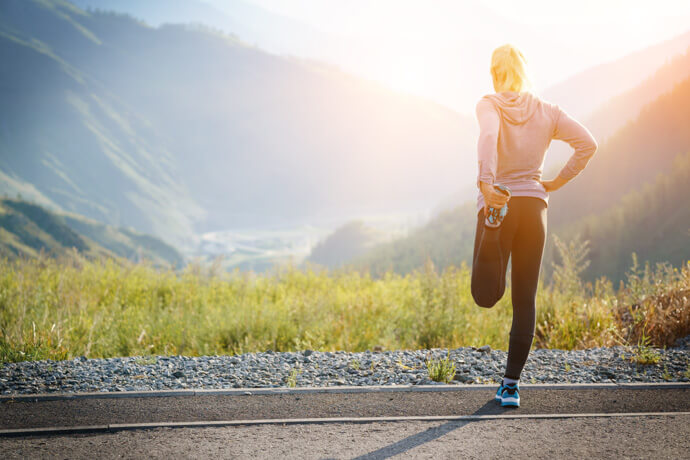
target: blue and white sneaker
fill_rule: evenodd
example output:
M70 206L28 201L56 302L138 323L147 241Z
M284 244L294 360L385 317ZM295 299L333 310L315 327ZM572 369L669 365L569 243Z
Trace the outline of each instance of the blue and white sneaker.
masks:
M498 402L502 402L502 393L505 387L502 382L499 386L499 387L495 396L495 401Z
M508 205L506 204L501 208L499 209L488 206L487 211L487 215L485 219L485 226L492 228L496 228L500 226L508 211ZM499 192L502 193L510 198L512 196L512 192L508 187L501 184L495 183L494 185L494 189Z
M501 394L501 407L520 407L519 384L515 383L513 384L502 385L503 390Z

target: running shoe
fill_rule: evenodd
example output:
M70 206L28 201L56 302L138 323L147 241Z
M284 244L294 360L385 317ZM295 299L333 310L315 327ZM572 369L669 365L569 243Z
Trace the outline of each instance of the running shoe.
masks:
M485 221L485 226L492 228L496 228L500 226L508 211L508 206L506 203L502 208L498 209L493 207L488 206L488 212ZM504 194L510 198L512 194L509 188L501 184L495 183L493 188L499 192Z
M516 383L512 384L502 385L503 390L501 394L501 406L506 407L520 407L519 385Z
M495 396L495 401L500 402L502 402L502 393L505 387L502 382L499 386L499 387Z

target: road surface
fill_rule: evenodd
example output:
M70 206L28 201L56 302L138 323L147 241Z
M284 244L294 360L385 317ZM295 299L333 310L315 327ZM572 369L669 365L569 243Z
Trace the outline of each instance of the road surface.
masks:
M641 385L637 387L554 389L544 386L522 389L523 407L516 410L503 409L493 402L493 387L461 391L399 391L257 394L150 397L106 398L94 397L59 400L15 401L3 398L0 403L0 450L5 458L47 457L100 458L311 458L581 458L690 458L690 385L676 385L665 388ZM63 427L69 434L33 435L11 430ZM68 431L78 426L91 428L93 432ZM156 426L172 422L182 426L174 428ZM436 416L435 420L411 419Z

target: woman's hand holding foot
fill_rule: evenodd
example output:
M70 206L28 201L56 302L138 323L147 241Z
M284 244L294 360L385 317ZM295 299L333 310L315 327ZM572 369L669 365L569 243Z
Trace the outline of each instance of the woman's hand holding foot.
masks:
M496 209L502 208L508 201L510 197L507 195L496 190L493 185L484 182L480 182L480 190L483 195L485 204L484 209L484 215L486 216L488 213L488 207L492 207Z

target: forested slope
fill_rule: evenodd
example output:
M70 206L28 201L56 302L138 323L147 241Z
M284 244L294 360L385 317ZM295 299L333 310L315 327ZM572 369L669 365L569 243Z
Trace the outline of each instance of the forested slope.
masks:
M35 204L20 200L7 198L0 200L0 255L11 258L20 257L35 257L42 252L49 256L58 257L63 256L74 250L89 257L120 257L132 260L148 260L157 265L170 265L179 267L184 263L184 259L175 249L154 237L142 234L127 228L117 228L75 215L55 213Z

